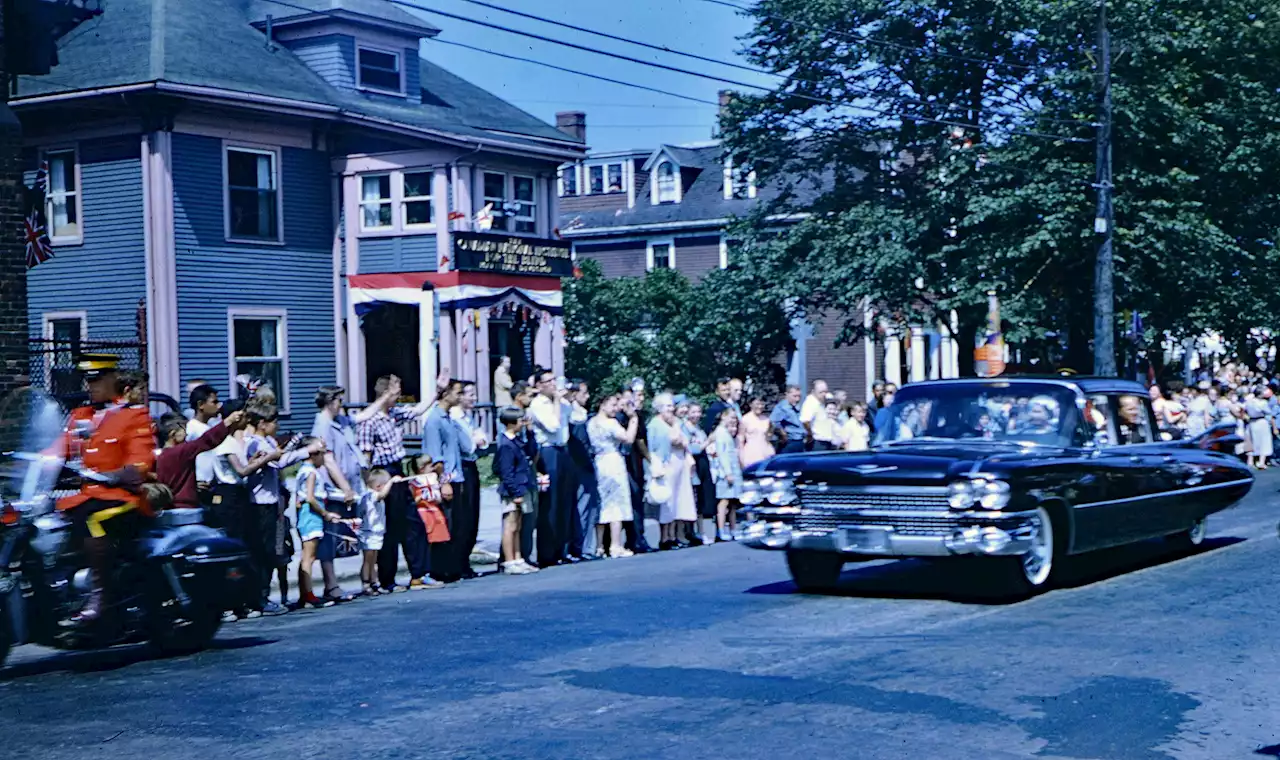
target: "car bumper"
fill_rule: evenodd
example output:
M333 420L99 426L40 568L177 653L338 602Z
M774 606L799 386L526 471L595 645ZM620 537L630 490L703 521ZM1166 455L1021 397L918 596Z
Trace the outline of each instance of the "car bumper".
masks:
M1038 512L1034 511L1008 513L971 511L950 513L930 512L925 518L916 512L910 532L903 527L909 518L901 516L897 526L891 513L879 512L833 514L793 508L755 509L743 510L748 519L739 524L737 539L750 548L769 550L809 550L856 556L889 557L1012 556L1025 554L1031 550L1037 529ZM839 523L828 527L813 527L815 516L822 522Z

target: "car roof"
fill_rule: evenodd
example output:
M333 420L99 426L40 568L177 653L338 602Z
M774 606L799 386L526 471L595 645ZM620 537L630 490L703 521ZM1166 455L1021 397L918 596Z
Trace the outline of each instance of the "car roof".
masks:
M1090 376L1034 375L1014 375L989 378L960 378L941 380L934 380L911 383L909 387L936 385L1008 383L1020 383L1053 384L1076 389L1084 393L1120 393L1140 395L1145 397L1148 393L1148 389L1136 381L1117 378Z

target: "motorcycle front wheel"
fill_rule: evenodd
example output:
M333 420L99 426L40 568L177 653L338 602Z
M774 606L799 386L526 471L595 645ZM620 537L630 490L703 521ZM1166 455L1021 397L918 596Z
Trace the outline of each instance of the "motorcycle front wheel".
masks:
M181 615L160 613L156 614L151 624L150 641L155 648L165 655L182 655L191 654L204 650L216 635L222 623L222 611L216 608L206 606L189 610Z

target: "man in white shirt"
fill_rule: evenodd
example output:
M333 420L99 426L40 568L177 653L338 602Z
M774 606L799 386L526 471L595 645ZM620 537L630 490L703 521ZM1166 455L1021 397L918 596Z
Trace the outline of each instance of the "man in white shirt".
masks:
M802 404L800 412L800 420L811 440L813 436L813 423L823 412L828 394L828 384L820 379L813 382L811 391Z
M576 490L567 448L570 409L564 398L565 391L558 387L555 373L543 370L538 376L538 393L529 408L534 436L538 446L543 471L550 479L550 488L541 494L537 528L537 563L539 567L570 563L568 546L571 535L571 522Z

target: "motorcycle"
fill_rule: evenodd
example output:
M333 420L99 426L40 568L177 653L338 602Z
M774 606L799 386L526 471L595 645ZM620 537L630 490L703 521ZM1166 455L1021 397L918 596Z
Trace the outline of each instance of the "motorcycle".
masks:
M253 593L248 552L244 545L201 523L200 509L167 509L148 521L134 536L117 541L110 585L112 601L99 621L80 627L69 623L91 592L91 575L69 520L55 509L55 497L76 491L81 481L103 477L64 458L63 433L67 419L56 401L33 388L18 390L0 403L0 542L0 668L13 646L30 642L61 649L90 649L148 641L164 654L190 653L204 649L217 633L225 611L241 606Z

